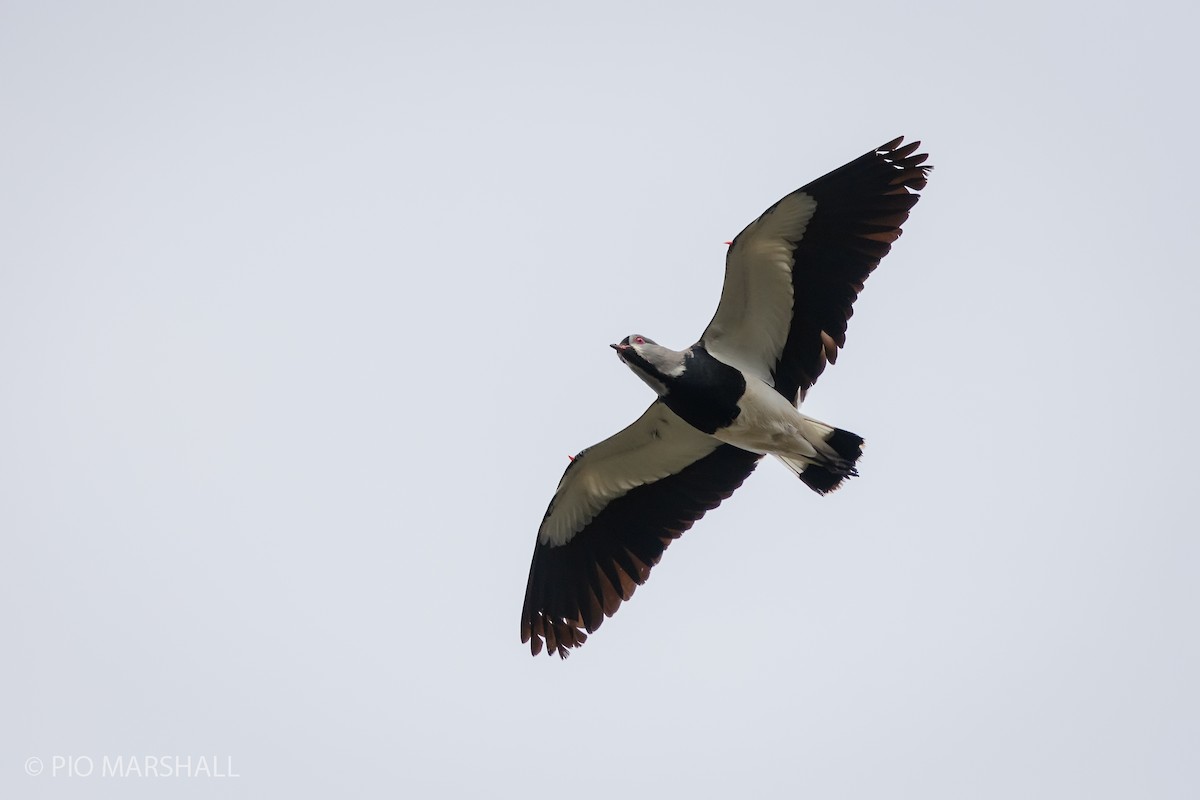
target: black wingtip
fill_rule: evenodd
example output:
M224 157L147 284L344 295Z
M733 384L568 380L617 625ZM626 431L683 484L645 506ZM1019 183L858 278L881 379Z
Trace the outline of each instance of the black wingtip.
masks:
M928 159L928 153L916 153L921 144L919 139L902 146L905 137L901 136L877 148L875 154L882 157L896 170L896 175L891 179L891 184L913 192L926 188L928 174L934 167L924 164Z
M611 502L582 530L561 546L536 543L522 612L521 641L529 643L532 655L557 655L564 659L577 648L648 579L651 569L659 562L667 546L734 491L752 471L762 456L727 445L722 446L672 476L635 488Z

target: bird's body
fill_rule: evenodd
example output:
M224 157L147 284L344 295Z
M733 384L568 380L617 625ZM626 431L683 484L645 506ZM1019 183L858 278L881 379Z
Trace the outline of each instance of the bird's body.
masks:
M862 453L863 438L801 414L798 406L827 363L835 362L855 299L869 273L889 250L926 180L925 155L913 155L919 142L901 148L899 138L784 197L734 239L727 255L726 278L719 307L699 341L681 352L636 334L613 346L621 360L658 395L655 401L633 425L575 456L564 475L540 527L522 615L522 640L564 657L643 583L669 543L741 485L763 455L775 455L817 493L826 494L857 474L855 465Z
M715 439L758 454L776 456L795 469L794 464L815 465L827 465L847 477L852 474L853 463L861 453L840 454L825 441L835 429L804 415L771 387L759 380L750 380L739 404L741 412L730 426L714 433Z
M683 352L672 351L640 335L632 335L614 347L626 364L659 394L660 400L684 422L722 442L759 455L774 455L799 474L807 466L820 465L846 477L853 474L853 463L861 453L839 453L826 442L835 429L801 414L795 405L761 379L715 357L700 342Z

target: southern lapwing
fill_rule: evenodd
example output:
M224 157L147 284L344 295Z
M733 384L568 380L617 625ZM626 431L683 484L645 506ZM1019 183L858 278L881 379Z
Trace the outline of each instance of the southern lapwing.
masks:
M522 613L521 636L536 656L543 648L564 658L643 584L669 544L740 486L765 454L774 455L819 495L835 490L856 472L863 438L803 415L796 409L827 364L835 362L855 300L865 280L896 240L927 179L926 154L915 154L919 141L901 147L902 136L783 197L741 232L728 247L724 286L716 313L696 344L678 352L638 334L612 345L621 361L656 392L657 398L634 424L572 458L539 527Z

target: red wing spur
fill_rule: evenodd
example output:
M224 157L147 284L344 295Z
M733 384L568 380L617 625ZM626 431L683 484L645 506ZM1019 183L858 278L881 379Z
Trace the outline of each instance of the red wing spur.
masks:
M656 392L657 398L631 426L578 454L567 467L539 528L522 611L521 635L535 656L543 650L565 657L643 584L669 544L739 487L764 455L773 455L816 493L826 494L854 475L863 445L862 437L803 415L796 408L842 346L854 302L865 281L896 240L927 179L926 154L916 154L919 142L904 145L899 137L785 196L745 228L729 245L722 296L713 319L694 346L677 352L636 333L613 345L619 359Z

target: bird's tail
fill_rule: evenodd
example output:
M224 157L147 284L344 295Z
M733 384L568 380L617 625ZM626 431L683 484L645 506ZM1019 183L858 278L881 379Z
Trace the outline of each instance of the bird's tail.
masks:
M844 480L858 475L856 463L862 454L864 443L863 438L851 432L833 427L805 417L812 435L804 436L814 451L811 455L797 456L778 455L779 459L790 469L810 488L822 495L838 489Z

